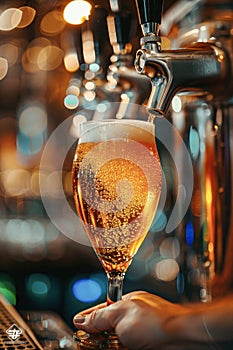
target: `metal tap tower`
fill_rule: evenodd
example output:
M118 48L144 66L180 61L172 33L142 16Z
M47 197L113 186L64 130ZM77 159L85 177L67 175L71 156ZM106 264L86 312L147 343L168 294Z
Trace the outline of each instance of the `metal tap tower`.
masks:
M183 246L182 264L185 271L185 280L190 286L190 299L200 299L205 302L211 300L215 293L223 293L232 283L230 269L233 247L233 233L231 229L233 213L232 200L232 177L233 163L232 159L233 119L233 43L232 32L233 6L231 1L189 1L195 11L196 21L189 28L187 18L179 18L179 23L175 23L176 28L182 28L176 39L176 47L165 51L161 46L160 27L163 2L156 0L137 0L136 4L143 35L141 39L141 47L136 54L135 67L137 72L151 78L151 92L147 106L149 114L156 116L166 116L171 112L171 120L176 126L177 113L170 107L174 97L179 97L183 108L179 113L179 131L190 152L194 176L194 185L192 199L188 210L180 226L180 235ZM170 16L183 4L181 0L170 12ZM187 233L191 226L192 240L187 240ZM174 153L178 150L174 144ZM194 288L197 292L193 293Z

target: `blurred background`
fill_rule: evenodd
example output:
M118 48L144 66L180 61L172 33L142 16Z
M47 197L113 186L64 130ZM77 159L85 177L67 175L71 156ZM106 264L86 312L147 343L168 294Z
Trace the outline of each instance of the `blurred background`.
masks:
M41 199L39 182L40 160L47 141L52 133L62 122L71 117L73 121L70 130L73 136L77 132L76 126L80 120L101 118L116 101L117 113L123 113L127 104L145 104L150 90L150 82L144 77L137 75L134 69L134 55L140 44L141 30L139 26L134 1L102 0L91 2L86 14L68 7L70 0L49 0L19 1L7 0L0 3L0 292L6 296L11 303L21 310L52 310L58 312L71 326L71 320L75 312L106 300L106 277L100 264L91 248L71 240L53 224L47 214ZM167 222L166 209L169 210L169 200L167 206L154 223L148 236L127 273L125 281L125 292L140 289L155 292L175 301L181 300L184 290L183 274L179 266L180 243L174 235L164 235L163 231ZM63 170L64 190L72 208L71 168L72 150L67 156ZM55 199L60 196L54 188L59 175L55 171L44 174L49 195ZM174 1L164 1L164 11L170 8ZM191 225L188 229L188 237L192 238L193 230ZM52 183L54 191L49 191Z

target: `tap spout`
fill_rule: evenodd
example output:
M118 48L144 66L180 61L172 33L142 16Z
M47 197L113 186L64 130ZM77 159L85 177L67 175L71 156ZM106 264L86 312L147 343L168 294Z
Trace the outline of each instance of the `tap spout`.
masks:
M136 54L135 64L135 68L138 73L146 75L151 79L152 87L150 96L148 101L147 108L150 114L158 114L165 115L169 106L171 101L175 94L179 92L186 92L205 91L214 95L220 98L222 96L226 97L226 94L229 90L231 71L230 59L225 50L213 42L197 42L188 47L175 50L167 50L156 52L143 48L138 50Z

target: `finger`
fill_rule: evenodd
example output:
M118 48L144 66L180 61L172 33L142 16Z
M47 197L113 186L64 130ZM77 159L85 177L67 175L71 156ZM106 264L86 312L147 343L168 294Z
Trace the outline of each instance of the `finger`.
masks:
M116 325L123 316L125 311L129 307L128 303L132 303L129 301L120 301L104 308L95 308L93 312L85 314L81 313L82 314L77 314L74 318L74 324L77 328L91 333L95 333L107 330L114 329Z
M80 316L81 315L86 315L94 311L94 310L103 308L107 306L107 303L105 302L100 304L99 304L90 308L84 310L74 316L74 319L76 316L76 318ZM136 297L141 295L147 294L148 296L148 293L143 291L135 291L137 292L132 292L127 294L123 296L123 300L130 300L134 298L136 295Z
M75 324L79 318L80 322L84 319L83 318L82 316L86 316L86 315L91 313L97 309L101 309L107 306L107 303L105 302L100 304L99 304L90 308L84 310L74 316L73 321ZM144 294L148 295L148 293L143 291L136 291L127 294L123 296L123 300L133 300L134 298L136 299L142 295L143 296Z

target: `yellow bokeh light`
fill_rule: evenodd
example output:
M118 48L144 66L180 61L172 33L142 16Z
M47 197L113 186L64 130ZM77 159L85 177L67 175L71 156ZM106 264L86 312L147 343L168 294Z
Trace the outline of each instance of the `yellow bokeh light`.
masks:
M0 46L0 56L6 59L8 64L8 67L11 67L16 63L19 56L19 48L15 45L11 43L6 43ZM0 66L1 69L2 67L2 62Z
M95 57L94 40L92 31L88 30L82 33L83 49L83 54L85 62L85 63L90 64L94 62L95 62Z
M36 47L31 47L29 48L23 53L22 58L22 65L23 69L27 72L34 73L39 71L39 68L37 62L37 58L39 53L41 49L41 47L38 47L34 46Z
M65 26L65 22L60 11L55 11L55 10L46 14L43 18L40 24L40 26L41 32L42 32L48 35L56 35L61 32L64 28Z
M40 52L41 48L42 47L37 46L33 46L35 47L30 47L26 50L26 54L29 62L33 64L37 64L38 56Z
M213 253L214 251L214 245L211 241L210 243L209 241L208 248L209 253Z
M90 91L86 90L87 91L84 91L83 95L86 100L89 101L89 102L94 100L96 96L96 93L94 91Z
M78 96L80 95L80 88L77 86L73 84L74 85L71 85L67 88L66 93L67 95L72 94Z
M64 58L64 63L65 67L68 72L74 72L78 70L79 68L79 62L77 54L77 52L71 52L67 54L66 54Z
M12 196L16 196L25 194L28 190L29 188L30 178L30 174L27 170L23 169L14 169L10 170L4 171L1 174L1 179L4 190L4 192L8 195Z
M39 170L35 170L31 175L30 182L30 189L31 193L33 193L35 195L39 196L40 194L40 189L39 180L40 174Z
M53 70L59 67L62 62L63 58L63 52L59 47L52 45L45 47L44 48L40 50L40 52L38 56L38 66L41 70L48 71Z
M63 15L64 18L66 22L70 24L77 25L82 23L89 19L89 15L90 17L92 7L90 3L86 1L82 0L74 0L67 4L64 10Z
M0 57L0 80L2 80L6 75L8 71L8 63L7 59L6 59L2 57Z
M174 259L169 258L167 259L163 259L158 262L157 263L155 267L155 275L157 279L167 282L173 281L177 276L179 272L179 266L176 260Z
M209 207L212 203L212 195L211 182L209 178L207 178L206 183L206 203Z
M46 38L42 37L37 37L36 39L32 40L25 51L22 56L22 64L23 68L26 72L35 73L41 70L39 66L39 56L42 49L47 47L51 45L50 41Z
M42 37L37 37L29 43L28 47L41 47L41 48L51 45L51 41L47 38L40 36Z

